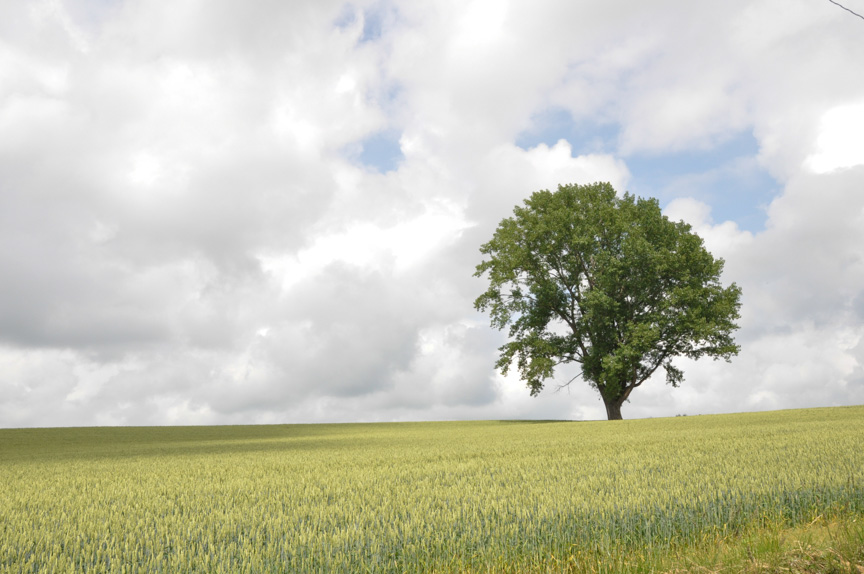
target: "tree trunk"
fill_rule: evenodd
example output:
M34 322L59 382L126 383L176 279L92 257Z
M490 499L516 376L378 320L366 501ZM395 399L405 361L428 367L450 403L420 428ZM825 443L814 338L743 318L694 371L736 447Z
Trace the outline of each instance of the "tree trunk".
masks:
M623 420L621 413L621 406L623 401L615 401L607 402L605 399L604 402L606 408L608 420Z

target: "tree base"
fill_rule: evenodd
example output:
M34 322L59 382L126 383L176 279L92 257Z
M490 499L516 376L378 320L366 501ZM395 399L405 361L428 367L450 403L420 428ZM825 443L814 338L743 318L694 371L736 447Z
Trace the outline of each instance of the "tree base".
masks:
M606 403L605 405L607 413L608 420L623 420L621 412L621 403L611 403L613 404Z

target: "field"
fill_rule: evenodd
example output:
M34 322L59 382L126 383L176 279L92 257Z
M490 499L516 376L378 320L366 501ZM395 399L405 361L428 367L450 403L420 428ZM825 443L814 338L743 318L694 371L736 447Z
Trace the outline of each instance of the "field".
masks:
M654 556L666 556L730 539L763 527L792 528L817 521L864 519L864 407L836 408L614 422L532 422L512 421L215 427L27 429L0 430L0 572L354 572L543 572L644 570Z

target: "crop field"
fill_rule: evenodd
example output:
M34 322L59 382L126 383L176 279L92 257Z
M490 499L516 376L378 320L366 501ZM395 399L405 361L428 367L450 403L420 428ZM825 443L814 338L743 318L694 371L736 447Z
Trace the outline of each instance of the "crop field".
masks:
M864 407L836 408L614 422L542 422L512 421L264 426L31 429L0 430L0 572L226 572L518 572L619 571L639 557L726 537L758 524L803 525L819 517L864 516Z

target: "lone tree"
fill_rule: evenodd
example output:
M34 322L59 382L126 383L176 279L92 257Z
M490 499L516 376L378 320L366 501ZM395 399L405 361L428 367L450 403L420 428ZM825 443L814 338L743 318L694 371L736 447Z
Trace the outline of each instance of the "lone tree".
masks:
M558 365L579 362L582 371L565 386L580 376L601 394L609 420L621 420L621 404L662 365L668 383L677 388L683 380L683 372L670 362L676 355L697 359L705 355L728 360L740 350L731 337L739 315L741 289L735 284L725 288L719 283L724 261L711 256L700 239L685 222L672 222L662 214L657 200L636 198L628 193L619 198L610 183L559 186L557 192L538 191L514 210L514 216L501 221L491 240L479 250L490 258L477 265L475 277L489 273L490 288L475 300L475 309L490 312L492 326L501 329L509 325L509 342L502 346L496 366L506 375L514 359L533 396L537 396Z

